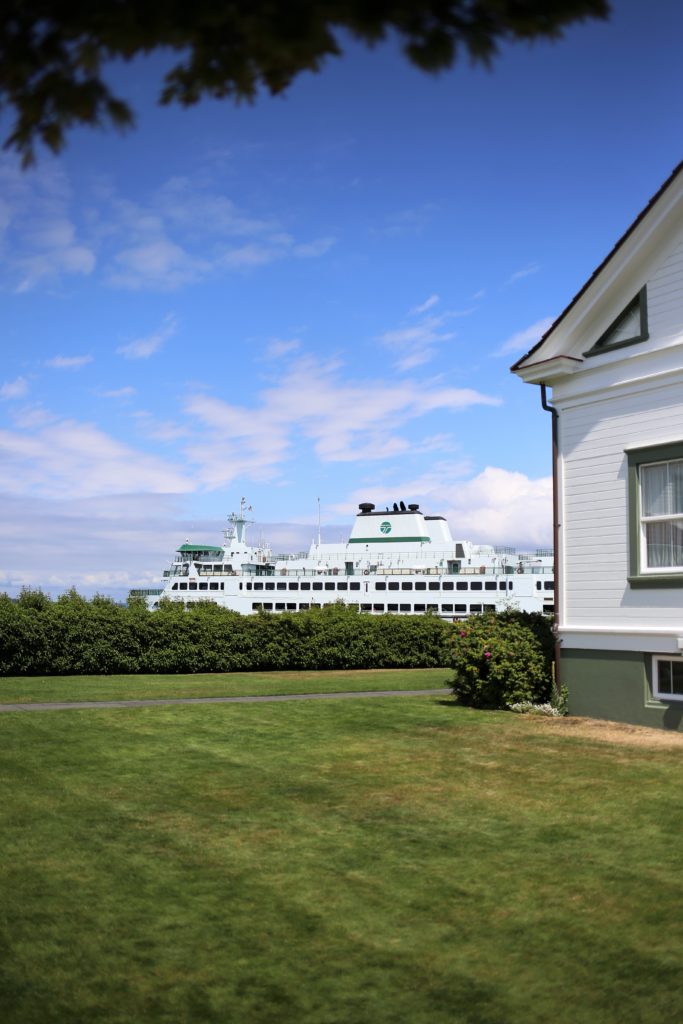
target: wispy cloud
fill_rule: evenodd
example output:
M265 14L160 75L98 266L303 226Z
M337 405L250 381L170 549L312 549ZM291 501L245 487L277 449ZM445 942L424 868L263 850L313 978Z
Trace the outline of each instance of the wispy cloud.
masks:
M425 203L418 206L401 210L387 215L382 224L372 229L372 234L390 237L421 233L433 219L439 208L435 203Z
M313 240L309 242L294 245L292 251L295 256L299 258L317 258L328 252L336 244L336 238L329 236Z
M28 404L12 411L12 421L17 428L24 430L34 430L45 426L56 421L57 417L52 413L39 404Z
M492 355L501 357L527 351L534 343L538 341L553 323L553 317L546 317L535 322L528 327L510 336Z
M509 286L527 277L536 273L541 269L539 263L532 263L516 271L505 281L504 286Z
M58 355L44 362L47 367L58 369L66 369L77 370L92 362L94 357L90 354L75 356L68 356Z
M102 212L98 226L106 252L106 279L111 286L133 290L147 288L169 291L228 272L247 272L285 258L320 258L336 243L332 235L300 241L274 217L251 216L207 181L176 177L163 184L142 203L119 197L113 190L103 189Z
M171 420L165 420L161 421L145 410L133 413L140 433L147 438L165 443L188 437L190 433L187 427Z
M409 317L421 316L416 324L412 319L395 329L385 331L375 339L385 347L393 352L396 358L395 365L400 371L407 371L431 361L439 345L456 337L456 333L446 328L446 323L458 314L447 312L437 315L424 315L438 300L438 296L433 296L424 303L408 312Z
M134 360L147 359L159 351L162 347L177 331L177 323L174 314L168 313L159 328L151 334L134 340L116 349L117 353L127 359Z
M321 259L337 241L329 233L304 238L274 215L258 216L240 208L206 172L194 178L173 177L150 191L144 200L132 200L109 181L97 180L76 198L64 168L57 163L42 163L38 169L21 173L15 159L0 158L0 281L20 294L45 285L54 286L74 275L86 276L98 271L104 281L112 287L133 290L170 291L227 273L247 272L281 259Z
M28 393L28 382L26 378L19 376L15 380L3 383L0 387L0 399L9 400L14 400L22 398Z
M420 315L425 313L439 302L439 297L437 294L433 294L421 304L413 308L409 311L409 315Z
M281 339L275 338L270 341L264 353L264 359L269 360L275 360L291 354L300 349L302 342L298 339Z
M120 400L127 400L136 395L136 389L132 386L124 386L120 388L101 392L102 397Z
M57 420L33 430L0 430L0 490L16 495L41 495L56 498L90 497L99 495L141 492L187 492L193 489L192 481L176 465L135 449L116 440L93 424L70 420Z
M48 162L29 172L22 172L11 157L0 158L0 252L3 269L1 279L18 294L28 292L40 284L52 285L71 275L89 275L94 271L96 261L95 252L77 225L72 210L74 204L72 192L65 174L58 164Z
M415 442L401 433L402 427L431 413L442 410L463 410L476 405L500 405L499 399L471 389L440 387L431 382L420 383L405 380L394 384L374 380L355 382L343 380L339 363L322 363L305 356L291 364L276 385L262 391L254 407L238 406L204 393L188 398L185 411L198 425L202 435L185 449L187 457L197 465L197 475L207 488L223 487L233 479L274 480L302 437L310 443L317 458L323 462L377 461L399 456L413 449Z
M108 269L107 280L110 285L135 290L149 287L165 291L170 291L198 280L208 272L210 264L205 260L191 256L184 248L161 234L159 236L130 246L125 246L115 253Z

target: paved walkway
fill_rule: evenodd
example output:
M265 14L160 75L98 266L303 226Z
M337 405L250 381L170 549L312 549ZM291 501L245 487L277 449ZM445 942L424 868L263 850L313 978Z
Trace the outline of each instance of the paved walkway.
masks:
M387 690L297 694L281 695L220 697L95 701L68 702L14 703L0 704L0 713L9 712L22 712L146 707L177 705L195 705L237 703L257 703L291 701L409 696L441 696L450 694L450 690L446 688L420 690Z

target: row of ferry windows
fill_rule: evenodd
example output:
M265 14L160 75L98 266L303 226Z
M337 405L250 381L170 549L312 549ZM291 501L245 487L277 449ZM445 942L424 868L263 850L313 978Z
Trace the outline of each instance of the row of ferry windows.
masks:
M481 612L495 611L495 604L455 604L449 603L433 604L387 603L361 603L359 607L361 612L395 612L422 613L431 611L452 614L483 613ZM252 609L256 611L260 610L269 611L296 611L322 607L318 604L313 603L279 602L252 602Z
M188 582L175 582L172 586L171 590L187 590L196 591L194 590L205 591L209 590L214 591L224 591L224 582L198 582L193 580Z
M483 583L479 581L437 582L413 581L376 582L373 588L377 591L408 591L412 590L447 591L485 590L490 591L510 591L514 588L512 581L487 581ZM334 581L292 581L286 582L282 581L246 582L246 590L310 591L358 591L362 588L360 582ZM172 590L224 591L224 582L190 581L173 582ZM552 580L542 582L538 581L536 585L537 589L553 590L554 585ZM240 590L244 586L240 582Z
M487 581L483 583L479 581L460 581L456 583L447 581L416 581L394 581L388 582L378 581L374 583L374 591L412 591L446 591L483 590L494 591L498 589L502 591L512 590L512 581ZM361 583L357 581L291 581L265 582L259 581L245 584L247 590L309 591L360 591Z

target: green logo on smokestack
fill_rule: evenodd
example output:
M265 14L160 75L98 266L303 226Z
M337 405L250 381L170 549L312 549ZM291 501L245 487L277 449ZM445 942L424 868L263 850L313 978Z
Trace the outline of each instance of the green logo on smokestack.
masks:
M390 521L383 521L380 525L380 531L385 535L390 533L392 528Z

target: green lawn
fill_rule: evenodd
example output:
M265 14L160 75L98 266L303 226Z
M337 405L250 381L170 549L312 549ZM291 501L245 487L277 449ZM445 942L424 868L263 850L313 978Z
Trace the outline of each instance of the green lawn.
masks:
M387 699L5 714L0 717L0 1016L4 1024L290 1024L656 1024L683 1019L683 915L681 911L683 803L680 799L683 749L638 748L583 739L568 724L459 709L445 700L423 696Z
M446 668L433 669L394 669L334 671L298 671L178 675L141 675L14 677L0 678L0 703L58 701L78 701L258 695L397 689L430 689L447 685L453 671Z

